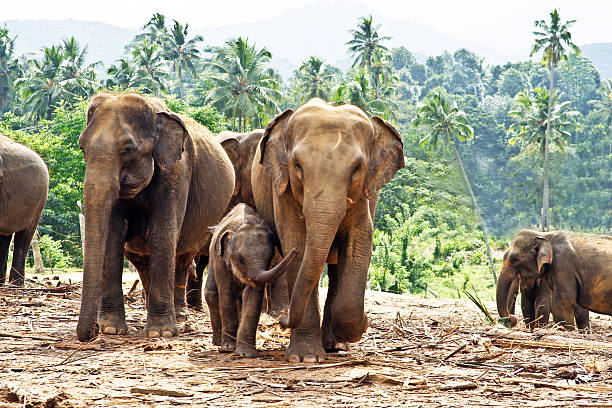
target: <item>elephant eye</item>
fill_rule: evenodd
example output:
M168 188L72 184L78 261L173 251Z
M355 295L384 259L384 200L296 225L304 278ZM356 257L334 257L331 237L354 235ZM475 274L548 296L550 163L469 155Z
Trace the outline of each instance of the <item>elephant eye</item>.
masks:
M136 151L137 150L136 146L132 145L126 145L128 146L124 146L121 150L121 154L128 154Z
M245 265L245 261L242 255L239 255L238 257L238 261L241 265Z
M300 177L303 173L303 171L302 167L298 161L294 161L294 166L296 170L300 175Z
M361 164L359 164L355 166L352 171L351 176L352 177L359 172L361 168Z

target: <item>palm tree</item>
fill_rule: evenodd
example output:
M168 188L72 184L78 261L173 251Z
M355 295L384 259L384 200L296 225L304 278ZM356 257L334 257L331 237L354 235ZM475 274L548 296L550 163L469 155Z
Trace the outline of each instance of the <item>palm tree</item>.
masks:
M11 38L7 28L0 28L0 114L3 113L9 104L11 90L13 86L13 82L15 78L19 73L19 64L17 59L13 55L14 51L15 37Z
M186 40L188 33L189 24L182 25L174 19L174 24L170 32L162 36L162 43L164 51L164 57L168 60L172 62L173 69L177 74L179 82L179 98L183 99L183 71L186 71L195 77L196 71L194 64L200 57L199 52L196 45L204 40L203 36L198 35L187 41Z
M261 115L274 114L280 111L277 102L281 96L279 89L280 78L276 72L267 66L272 55L265 47L258 50L254 44L250 45L247 39L240 38L227 41L225 47L215 47L213 60L205 65L210 72L209 78L213 86L208 92L206 100L216 106L220 112L234 121L238 119L237 131L243 131L249 121L259 123Z
M512 136L509 140L509 144L513 145L518 143L522 145L522 152L533 150L539 151L544 159L547 148L552 144L562 151L570 137L569 130L573 124L571 119L580 113L569 109L571 103L567 101L558 104L559 95L555 92L551 99L546 89L538 87L531 92L527 90L521 91L516 95L514 107L507 114L516 121L510 127L509 132Z
M550 13L550 24L543 20L535 21L535 25L538 30L533 32L536 37L530 56L542 50L544 53L543 59L548 68L550 73L549 84L549 94L553 96L554 86L554 70L559 62L567 58L566 51L564 45L570 48L577 54L581 51L571 40L571 34L567 28L576 21L572 19L561 25L561 20L557 8ZM544 165L542 230L549 231L549 198L548 165L548 140L550 133L550 116L552 112L552 97L549 101L547 126L544 143Z
M126 58L123 58L116 60L117 64L110 66L107 70L108 77L104 85L109 88L115 88L124 89L138 86L137 82L136 70L130 61Z
M327 100L329 97L331 90L331 83L333 75L325 64L323 60L315 56L310 56L295 72L295 77L297 82L296 89L302 96L301 101L317 97Z
M356 56L352 66L366 67L370 73L373 61L381 59L381 51L388 49L380 43L384 42L392 38L388 36L379 36L377 31L380 27L380 24L374 27L372 23L372 15L368 17L361 17L357 30L350 30L353 39L346 43L349 47L349 52L352 56Z
M142 40L147 39L152 42L162 45L162 39L167 33L166 23L165 16L160 13L154 13L150 20L142 28L149 31L138 35L133 39L137 42Z
M161 92L166 92L164 81L167 75L163 67L163 60L161 56L161 50L159 45L148 40L144 40L133 45L132 52L135 62L138 68L136 72L136 79L138 86L151 93L159 96Z
M603 122L605 123L608 128L609 132L609 153L612 154L612 79L607 81L603 81L599 90L598 91L601 99L589 101L589 103L593 105L594 109L602 115Z
M92 95L97 86L95 69L96 65L101 64L100 61L85 66L85 62L88 50L87 46L80 48L80 45L74 37L62 40L61 51L64 56L62 75L66 78L71 78L75 79L73 92L77 95L87 97Z
M469 180L457 148L455 138L461 142L473 139L473 130L465 113L459 109L455 102L450 102L446 94L442 89L438 88L431 93L418 107L417 114L413 124L417 127L422 126L426 128L427 132L421 141L421 145L427 145L431 148L436 148L438 143L442 142L450 145L459 166L481 226L493 276L495 283L497 279L492 254L490 248L486 226L483 219Z
M350 104L357 106L369 115L376 115L388 120L394 120L395 116L394 112L398 109L397 105L389 98L384 99L376 98L376 89L371 86L372 81L364 69L354 73L352 78L346 81L341 81L334 91L331 102L335 105ZM382 93L387 96L396 91L391 87L387 87ZM376 87L381 84L375 84Z

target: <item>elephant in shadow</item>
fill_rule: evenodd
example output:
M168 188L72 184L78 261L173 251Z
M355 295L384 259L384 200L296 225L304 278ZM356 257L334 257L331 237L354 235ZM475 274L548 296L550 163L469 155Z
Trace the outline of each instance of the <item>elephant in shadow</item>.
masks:
M507 315L505 310L498 310L499 315L508 319L508 322L511 327L517 324L514 314L516 300L519 290L521 294L521 308L524 322L527 327L531 329L538 327L546 326L549 322L553 295L551 287L541 279L533 279L529 280L523 279L519 276L516 276L509 288ZM576 325L579 329L588 330L590 327L589 311L576 304L574 311L574 317Z
M278 236L284 253L296 247L300 250L285 274L290 295L290 310L281 320L281 325L291 328L291 339L285 355L291 361L317 362L325 360L325 352L347 348L347 343L358 341L369 325L364 309L364 297L372 249L373 219L379 191L404 164L403 147L400 135L392 125L378 117L369 117L360 109L352 105L332 106L316 97L296 110L285 111L268 124L255 156L251 177L257 211ZM318 282L327 262L329 286L321 323L318 298Z
M231 198L235 183L232 165L224 150L207 129L190 118L170 111L160 99L133 93L114 94L100 93L92 98L87 113L87 125L79 139L86 163L84 187L85 239L83 287L77 335L81 341L90 341L98 331L108 334L121 334L127 331L121 282L124 255L133 263L140 275L146 296L147 322L144 331L150 337L178 335L177 321L186 318L185 287L188 267L210 239L208 227L217 223L223 215Z
M31 241L38 225L47 198L49 182L49 174L46 166L42 159L32 150L0 134L0 285L5 284L9 248L11 240L14 234L13 257L9 278L9 285L24 286L24 275L26 259Z
M512 316L508 308L516 289L512 289L513 283L520 275L521 295L525 297L523 314L529 324L536 318L536 299L550 299L550 309L554 322L560 324L567 329L574 329L574 320L579 328L588 328L588 314L578 309L612 315L612 301L608 295L612 290L612 237L608 236L564 231L542 232L526 229L516 234L506 252L498 281L496 299L500 317L510 319L511 324L516 324L516 317Z

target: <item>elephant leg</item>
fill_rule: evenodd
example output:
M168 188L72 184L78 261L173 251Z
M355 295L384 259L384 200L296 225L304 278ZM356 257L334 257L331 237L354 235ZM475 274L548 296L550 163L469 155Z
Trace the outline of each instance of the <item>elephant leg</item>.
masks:
M106 245L105 257L102 275L102 294L100 310L97 321L100 332L104 334L119 335L127 333L128 329L125 319L125 313L122 283L125 235L127 230L125 219L118 209L114 208L111 215Z
M565 299L553 299L553 306L552 310L554 322L560 325L567 330L574 330L574 312L576 304L573 303Z
M189 268L193 262L194 254L185 254L177 256L176 263L175 272L174 295L174 303L175 315L177 322L183 322L187 320L188 314L186 299L186 284L188 277Z
M585 309L578 305L577 304L574 308L574 314L577 327L581 330L589 330L590 328L590 324L589 311Z
M532 330L534 322L536 316L535 309L536 298L535 289L531 288L530 290L526 290L521 292L521 308L525 325Z
M546 289L540 288L539 293L535 296L534 311L534 319L533 323L535 327L540 327L548 325L551 307L552 296L552 292Z
M125 254L126 258L132 263L138 272L143 288L142 294L145 305L147 304L147 294L150 288L149 256L146 256L137 254L132 252L126 251Z
M205 285L205 291L204 293L206 302L208 307L213 335L212 344L220 347L222 343L222 325L219 302L219 295L214 272L212 266L208 264L208 270L207 279Z
M8 235L0 235L0 285L4 285L6 280L7 263L8 259L8 255L10 244L12 238L12 234Z
M331 306L337 295L338 289L338 265L330 264L327 271L329 281L329 285L324 310L322 326L322 341L324 349L328 352L338 351L339 350L348 351L349 347L349 343L338 342L333 332L331 314Z
M256 346L256 334L262 306L264 292L264 288L258 289L247 285L244 289L242 295L242 308L240 321L237 336L236 353L249 358L255 358L259 355Z
M279 317L289 309L289 300L287 282L287 280L284 275L267 285L268 298L267 313L274 317Z
M30 244L36 229L36 226L14 233L14 244L13 259L9 276L9 283L16 286L23 287L24 283L24 275L26 258L28 253Z
M337 342L358 342L367 329L368 325L368 320L365 313L364 300L368 271L372 249L372 224L368 212L363 212L361 219L356 217L354 227L346 233L346 237L338 236L338 242L340 246L337 273L337 287L335 295L331 300L330 315L332 330Z
M196 258L196 265L195 274L188 274L187 289L187 305L192 308L198 310L203 310L202 299L202 287L204 270L208 264L209 259L208 255L201 255Z
M219 295L219 305L222 328L221 351L234 351L236 348L236 339L239 322L238 299L239 293L232 272L228 270L223 259L215 258L213 267Z

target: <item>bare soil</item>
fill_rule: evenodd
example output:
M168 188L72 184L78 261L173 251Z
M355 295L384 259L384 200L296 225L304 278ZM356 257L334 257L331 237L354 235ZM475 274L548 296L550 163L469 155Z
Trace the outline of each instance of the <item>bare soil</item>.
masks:
M55 289L40 290L44 285L28 281L28 291L0 287L0 407L189 406L307 406L385 407L398 406L442 407L487 406L516 407L612 407L612 341L612 317L593 315L591 333L567 332L551 327L530 332L522 325L513 330L485 324L478 309L468 300L425 299L368 291L365 299L371 325L360 342L352 345L351 351L331 354L325 363L309 365L288 364L283 357L290 333L281 329L271 317L264 315L258 333L259 359L247 359L220 353L212 343L208 311L193 312L178 338L149 340L141 336L146 314L139 291L135 290L125 299L130 333L125 336L100 336L92 343L80 343L75 335L81 287L51 280ZM124 287L127 294L131 287L129 283ZM492 312L494 304L486 303Z

